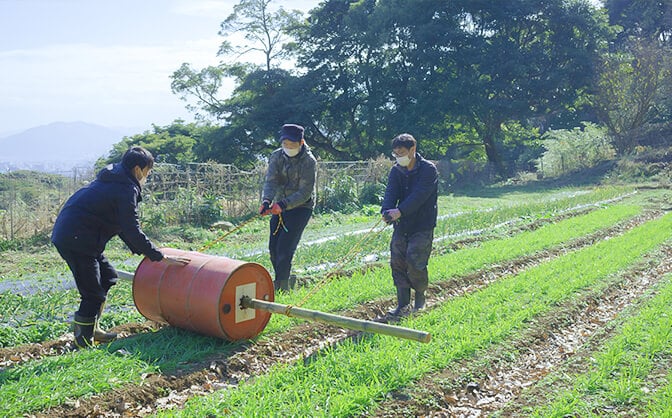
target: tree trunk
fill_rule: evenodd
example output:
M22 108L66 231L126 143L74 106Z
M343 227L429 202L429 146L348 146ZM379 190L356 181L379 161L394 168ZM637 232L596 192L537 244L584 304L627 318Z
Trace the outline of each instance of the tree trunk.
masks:
M501 122L487 122L485 129L481 136L482 141L485 147L485 150L488 160L495 168L497 175L503 178L507 177L507 171L496 143L500 133L501 133Z

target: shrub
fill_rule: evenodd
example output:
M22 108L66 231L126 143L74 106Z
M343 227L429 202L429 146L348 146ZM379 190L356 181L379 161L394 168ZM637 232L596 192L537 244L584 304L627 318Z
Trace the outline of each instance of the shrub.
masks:
M374 205L378 205L382 203L384 197L386 186L380 183L368 183L363 186L359 192L359 201L360 205L365 205L369 204Z
M322 211L337 211L345 213L351 213L358 208L358 203L357 184L354 178L343 172L339 172L336 176L324 189L321 199L318 199L318 208Z
M594 124L587 122L583 122L583 128L576 127L570 130L565 129L548 131L543 138L545 151L539 160L538 169L547 177L559 176L565 173L593 167L602 161L612 159L615 155L615 151L610 142L605 128L601 128Z

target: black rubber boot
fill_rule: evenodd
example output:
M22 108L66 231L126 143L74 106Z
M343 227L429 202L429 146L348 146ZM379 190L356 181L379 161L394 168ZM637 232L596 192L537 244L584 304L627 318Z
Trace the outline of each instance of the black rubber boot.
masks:
M408 315L410 312L410 306L411 288L401 288L397 287L397 295L398 305L393 311L389 311L389 315L397 317Z
M75 313L74 322L74 341L75 345L79 348L88 348L93 346L93 336L96 317L87 317L81 316L77 313Z
M117 338L117 333L107 332L103 330L99 327L99 322L103 312L105 304L103 303L100 308L98 313L95 319L95 324L93 338L94 342L106 343L112 341Z
M426 303L425 296L425 292L423 291L416 291L415 294L414 307L413 311L415 312L421 310L425 307L425 301Z
M289 282L288 278L283 280L274 280L274 287L277 293L277 291L289 292Z

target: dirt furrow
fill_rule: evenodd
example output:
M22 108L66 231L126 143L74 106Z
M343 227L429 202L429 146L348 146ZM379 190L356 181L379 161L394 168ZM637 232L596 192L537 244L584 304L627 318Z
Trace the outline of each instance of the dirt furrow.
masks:
M179 407L191 397L234 386L240 382L265 373L274 365L299 361L309 361L325 347L337 344L349 338L359 338L362 334L318 323L307 323L294 327L290 331L264 338L254 343L241 344L234 353L212 356L206 361L194 364L187 370L181 370L172 375L148 375L142 384L128 386L67 405L63 405L36 415L42 417L72 417L92 414L105 417L144 416L154 412L158 409ZM569 251L585 247L607 238L618 235L647 221L660 216L660 212L647 212L624 223L577 240L569 244L484 270L473 274L430 286L428 293L427 309L454 297L478 290L506 275L514 274L559 256ZM355 318L383 321L387 309L393 307L395 300L389 299L381 301L371 301L343 314Z
M607 324L635 302L668 273L672 272L672 248L668 246L624 274L600 294L586 293L584 297L553 311L537 321L522 337L500 348L481 353L442 372L427 376L415 383L411 389L389 394L388 399L376 410L365 416L388 417L415 416L436 417L482 417L498 411L507 417L528 416L523 411L524 407L545 404L544 394L548 393L548 388L540 388L538 392L521 397L524 390L538 382L548 374L564 366L569 359L573 361L572 370L586 370L589 366L589 357L611 334L613 329Z
M37 360L43 357L61 355L74 349L71 334L65 334L58 339L8 348L0 348L0 369L17 366L26 361ZM506 232L506 236L512 236L524 231L531 231L550 223L558 222L564 219L585 214L594 210L597 206L593 205L589 207L560 214L552 218L539 219L529 224L513 228ZM496 238L491 234L481 234L481 235L435 246L432 253L437 255L452 251L484 241ZM122 339L142 332L155 331L165 325L149 321L142 323L131 323L114 327L111 331L117 332ZM313 285L320 280L315 277L297 277L297 284L307 286ZM375 262L362 265L356 271L363 272L370 269L382 267L384 263ZM356 272L352 270L329 271L330 276L349 277Z

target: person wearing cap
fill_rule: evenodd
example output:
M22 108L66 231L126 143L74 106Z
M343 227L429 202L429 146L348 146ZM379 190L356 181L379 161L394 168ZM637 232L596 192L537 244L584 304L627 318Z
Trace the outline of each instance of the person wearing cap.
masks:
M397 307L388 313L394 317L403 316L423 308L425 304L425 292L428 286L428 272L427 267L432 248L433 232L437 222L438 174L435 165L417 153L417 142L412 135L405 133L399 135L392 140L392 153L397 163L391 168L381 209L383 220L389 224L393 224L394 229L390 244L390 262L393 280L397 293ZM414 307L410 308L411 289L415 290Z
M270 155L262 195L262 203L258 212L263 215L272 215L270 219L269 253L275 276L274 285L276 290L287 291L294 286L290 281L292 260L302 234L312 214L315 204L316 159L305 142L303 126L293 124L284 124L280 130L279 141L281 146Z

